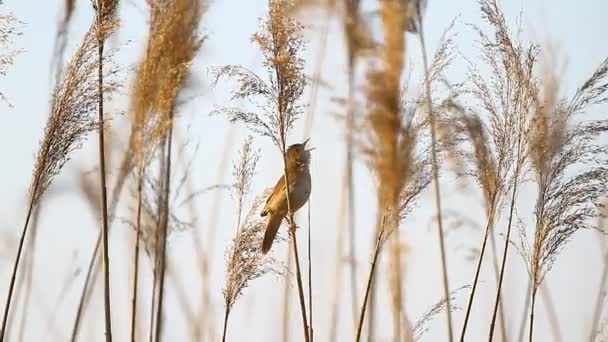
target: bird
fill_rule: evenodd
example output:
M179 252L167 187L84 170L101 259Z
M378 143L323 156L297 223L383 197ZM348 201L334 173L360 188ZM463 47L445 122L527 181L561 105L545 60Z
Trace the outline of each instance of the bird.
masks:
M315 148L305 148L310 138L303 142L289 146L286 152L286 171L289 183L289 208L288 207L286 192L285 173L280 177L267 199L265 206L260 215L267 218L266 223L266 227L262 244L262 251L264 255L270 250L279 228L283 220L288 214L288 208L293 214L304 205L308 200L311 192L310 160L311 156L310 151ZM287 216L287 220L291 219Z

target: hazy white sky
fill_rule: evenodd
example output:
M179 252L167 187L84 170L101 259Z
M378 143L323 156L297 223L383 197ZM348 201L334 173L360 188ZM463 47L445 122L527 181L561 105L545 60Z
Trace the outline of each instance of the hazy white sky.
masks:
M6 0L1 12L10 11L26 23L16 44L24 50L7 76L0 79L0 87L15 106L11 109L1 102L0 150L4 160L0 180L0 230L16 239L25 214L25 198L35 154L49 110L51 54L64 0L30 1ZM26 336L27 341L66 340L70 330L87 263L97 235L98 221L77 191L78 172L96 166L96 139L91 139L55 181L55 195L43 204L35 263L34 292ZM218 175L219 163L223 158L235 159L246 132L241 126L230 127L223 118L207 116L212 106L227 101L227 84L212 90L208 87L206 67L227 64L242 64L260 71L260 57L249 39L265 9L265 0L227 0L213 2L201 25L209 37L194 67L201 96L182 110L182 126L199 149L195 156L192 146L186 150L194 160L192 175L197 190L219 182L230 183L230 173ZM314 307L316 338L326 342L328 337L335 264L335 243L339 229L338 216L343 161L342 128L333 115L341 109L331 99L344 95L345 68L339 22L332 22L322 77L329 87L320 91L311 142L315 147L312 163L313 189L311 204L313 233ZM526 39L554 42L566 66L562 91L570 94L608 54L604 33L608 2L599 0L503 1L503 7L511 24L522 9ZM595 233L582 231L561 255L546 281L555 304L564 341L579 341L587 337L599 279L600 251ZM405 223L402 236L411 249L406 266L406 304L408 313L413 322L442 296L440 266L430 198L426 192L415 215ZM199 228L205 252L213 256L210 282L215 312L201 322L221 332L223 305L224 251L235 231L235 208L228 193L211 193L198 198ZM274 341L280 338L283 280L271 276L253 282L237 303L232 315L230 336L233 341ZM479 6L474 0L430 1L425 18L426 39L431 50L450 21L456 17L457 46L462 54L472 59L478 55L471 30L464 23L480 23ZM115 224L111 239L113 325L116 341L127 340L130 309L130 248L132 233L125 224ZM358 297L361 302L368 264L374 218L374 191L366 168L360 163L356 170L357 226ZM196 313L201 300L201 283L190 231L171 235L168 256ZM121 29L111 43L121 47L119 61L132 65L141 55L146 31L143 1L127 0L121 3ZM467 261L465 249L478 245L482 234L466 225L448 236L451 289L471 283L475 263ZM521 258L512 250L505 286L505 304L510 334L518 332L527 278ZM445 211L455 212L479 224L483 218L482 200L474 187L444 186ZM495 284L488 265L484 271L469 335L470 341L485 340ZM279 155L267 139L256 137L255 143L263 155L253 185L253 194L274 183L280 172ZM103 340L102 287L99 281L84 324L82 338L91 341ZM175 286L169 285L166 333L178 341L188 335L188 324L182 310L176 308ZM89 26L91 15L88 1L80 1L69 34L68 56ZM339 341L348 341L353 336L346 271L342 280ZM15 248L2 243L0 248L0 299L5 297ZM391 334L387 287L380 289L378 340L388 340ZM309 42L308 68L311 72L318 47L319 15L313 15L306 38ZM552 340L542 298L535 331L538 341ZM444 314L434 320L422 341L442 341L445 336ZM295 341L301 338L300 320L293 283L291 334ZM414 75L421 73L417 37L407 35ZM117 123L123 124L127 118L119 112L129 109L125 100L108 105ZM455 82L463 79L465 62L459 56L447 76ZM520 195L521 209L534 202L534 193L525 192ZM303 119L293 131L292 142L301 139ZM455 331L460 331L463 310L454 313ZM272 247L278 257L284 259L286 243ZM146 270L141 291L149 292L150 273ZM456 302L464 308L466 297L464 290ZM220 220L210 228L213 208ZM67 280L71 280L66 297L60 298ZM141 315L140 327L147 326L147 315ZM593 113L604 115L605 108L594 108ZM451 183L453 175L445 175L444 184ZM16 323L22 313L13 309ZM385 263L378 274L386 274ZM302 228L300 241L305 242Z

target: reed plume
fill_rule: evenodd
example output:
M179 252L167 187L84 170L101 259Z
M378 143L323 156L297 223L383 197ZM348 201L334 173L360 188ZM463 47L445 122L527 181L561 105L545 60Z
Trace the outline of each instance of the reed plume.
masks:
M5 14L0 12L0 76L6 76L8 69L14 62L17 56L22 50L13 47L14 39L22 34L18 27L19 26L25 24L11 13ZM4 93L0 89L0 99L10 106L11 105ZM3 1L0 1L0 5L2 5Z
M412 169L413 149L416 140L416 136L411 124L402 118L401 103L401 74L403 70L406 47L404 35L405 24L409 18L408 9L400 1L382 1L381 6L381 16L383 24L384 46L378 58L382 67L372 67L368 74L368 86L367 93L368 109L365 121L369 129L369 148L365 149L378 180L377 239L358 325L355 341L360 341L367 303L375 271L377 259L383 244L391 233L398 230L399 220L400 195L411 174ZM402 319L401 305L402 301L401 257L398 242L392 250L391 260L394 278L391 282L393 286L393 313L394 337L397 341L402 339L401 325ZM412 341L411 331L405 331L405 341Z
M501 127L493 125L489 129L478 115L465 115L460 118L466 139L472 147L472 152L464 152L464 156L473 166L467 173L480 187L483 193L485 202L486 225L472 287L470 294L460 339L462 342L465 338L467 325L471 311L488 238L493 239L493 229L506 192L506 176L511 167L512 159L509 155L513 149L507 149L508 145L501 139L500 132L513 132L514 127ZM501 145L497 146L492 144L491 136L498 138ZM499 124L506 122L499 117L494 117L493 122ZM495 273L498 278L498 265L495 261ZM504 321L501 325L504 330ZM493 248L492 253L496 253Z
M74 54L60 82L56 85L51 98L51 113L36 157L29 194L29 204L15 260L4 312L2 332L0 334L0 340L4 340L4 334L9 313L11 300L24 242L26 237L30 219L34 209L40 202L41 197L49 187L54 177L58 174L69 159L70 154L78 149L89 134L102 124L94 119L93 112L98 107L98 90L97 73L98 69L97 40L97 26L93 24L85 35L81 44ZM103 90L106 95L110 95L118 88L118 84L112 78L118 71L112 67L103 71L107 81L103 85ZM105 55L104 62L111 62L111 55Z
M223 292L225 308L223 335L222 340L226 341L228 321L230 313L237 299L250 282L268 273L280 273L277 261L269 255L262 253L259 247L263 240L266 223L258 214L270 191L266 191L255 198L247 215L241 226L241 219L245 197L249 190L259 156L252 148L252 140L250 136L245 142L241 150L238 163L233 166L233 178L234 176L233 192L237 205L237 227L233 242L226 252L226 278Z
M448 306L448 298L442 298L428 309L428 310L424 312L416 322L413 328L413 333L414 341L417 341L422 338L423 335L429 331L428 324L439 314L444 310L448 310L455 311L459 308L454 305ZM453 303L456 299L456 294L461 291L469 288L469 285L465 285L450 292L450 299L449 301Z
M525 230L522 230L522 249L527 259L531 282L531 299L529 340L532 341L533 335L536 294L546 275L552 267L560 251L579 230L597 228L591 221L596 217L601 198L608 193L608 168L605 167L608 155L608 147L598 140L608 131L608 119L586 120L581 117L589 106L608 102L608 57L599 66L569 100L560 99L558 78L551 74L543 83L542 97L537 100L535 110L527 128L526 150L534 181L538 188L538 193L534 213L535 228L532 247L527 246Z
M523 115L533 92L533 85L525 74L517 72L518 68L529 69L534 65L534 46L529 47L530 55L525 56L521 53L525 48L520 41L515 41L508 35L504 18L496 12L494 18L490 23L499 34L492 39L479 27L474 27L481 39L481 57L488 65L494 77L486 79L475 65L471 64L469 68L469 77L471 84L469 91L475 101L474 105L465 108L459 105L454 106L457 113L457 122L452 122L456 139L467 144L468 149L460 152L462 158L470 167L464 174L473 179L481 189L484 197L486 220L486 227L467 308L461 334L461 340L465 338L468 321L475 295L488 238L491 242L494 268L498 280L498 266L495 254L495 238L493 232L496 221L504 205L505 198L514 181L517 145L517 137L521 135ZM501 332L504 341L506 334L501 305ZM488 7L493 9L498 11L498 7ZM511 68L512 64L520 66ZM508 48L515 45L514 49Z
M478 26L473 26L479 38L481 46L481 60L488 65L495 76L491 78L483 78L477 69L472 68L470 74L473 84L473 95L479 103L482 110L488 114L489 125L488 134L491 140L490 150L494 151L495 185L505 184L505 192L511 192L508 200L509 212L492 317L490 325L489 339L492 340L497 319L510 242L510 237L517 195L523 175L525 159L524 147L525 129L529 114L538 92L538 85L533 73L537 60L538 48L535 44L525 44L519 37L512 34L497 0L482 0L480 3L483 20L489 25L490 31ZM496 201L492 215L496 218L500 209L500 195L494 195L495 198L487 197L488 191L484 190L484 198ZM504 341L504 321L501 325ZM467 331L463 325L463 335Z
M183 87L193 60L200 48L203 40L197 31L201 17L206 10L206 2L202 0L175 0L171 1L155 1L150 3L150 10L151 20L149 37L144 60L140 64L140 75L137 87L146 88L141 91L142 96L135 101L149 101L149 110L158 114L158 119L149 132L153 146L161 145L160 150L164 152L160 173L164 178L159 195L162 199L161 213L160 217L157 242L158 243L157 266L158 295L156 315L155 337L157 341L161 338L163 323L161 316L163 310L166 255L166 241L171 214L169 210L170 206L171 163L173 127L175 116L176 99ZM147 106L141 102L137 105Z

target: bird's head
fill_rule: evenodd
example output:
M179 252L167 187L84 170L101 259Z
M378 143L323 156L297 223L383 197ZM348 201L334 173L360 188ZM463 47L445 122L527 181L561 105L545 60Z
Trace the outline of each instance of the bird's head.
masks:
M307 148L307 144L310 139L306 139L304 142L300 143L294 144L288 147L287 152L287 159L289 164L298 167L307 167L310 162L311 155L310 151L315 148Z

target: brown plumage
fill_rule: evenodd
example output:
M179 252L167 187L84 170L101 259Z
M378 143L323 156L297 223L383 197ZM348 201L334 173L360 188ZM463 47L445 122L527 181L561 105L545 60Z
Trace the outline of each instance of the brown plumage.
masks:
M287 164L287 172L289 183L289 205L292 212L294 213L304 205L307 201L311 192L311 178L309 170L310 156L310 149L306 149L307 140L302 143L291 145L287 150L286 154ZM268 216L264 238L261 251L265 254L269 251L283 219L288 215L288 208L286 192L285 175L283 175L277 182L269 196L261 216Z

